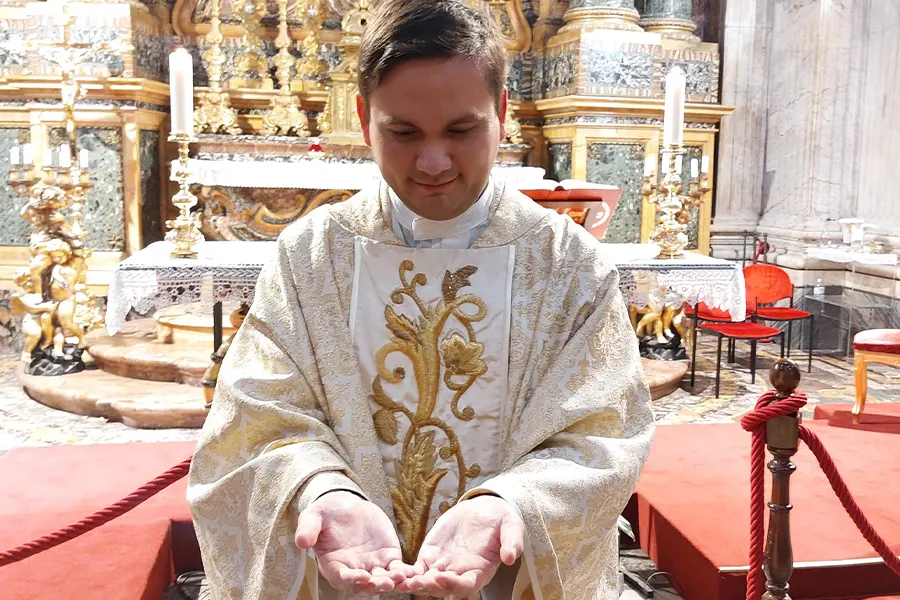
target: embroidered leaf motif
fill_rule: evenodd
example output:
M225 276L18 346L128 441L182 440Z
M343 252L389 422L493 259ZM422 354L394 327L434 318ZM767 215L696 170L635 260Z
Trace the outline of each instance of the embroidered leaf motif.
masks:
M416 434L412 446L406 448L398 467L398 485L390 485L390 491L400 531L404 538L404 559L414 561L426 533L431 504L438 484L447 472L445 469L436 469L436 448L433 431Z
M386 443L392 445L397 443L398 424L395 415L387 409L379 409L374 416L374 422L376 431L379 438Z
M446 271L442 283L442 295L445 301L448 302L454 301L460 289L471 285L469 279L477 271L477 267L470 265L461 268L453 273Z
M396 403L390 399L384 391L380 376L373 381L373 392L371 396L372 400L381 407L385 409L391 409L396 407Z
M407 341L420 346L418 333L415 326L411 320L404 315L395 313L392 307L389 304L385 309L385 318L387 326L394 336L400 340Z
M485 363L481 358L484 348L483 343L466 341L459 333L455 332L443 340L441 348L445 367L448 372L457 375L478 376L484 374L487 369Z

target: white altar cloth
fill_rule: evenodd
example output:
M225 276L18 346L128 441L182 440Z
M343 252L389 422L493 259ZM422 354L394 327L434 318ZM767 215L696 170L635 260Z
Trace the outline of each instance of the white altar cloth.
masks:
M140 313L201 301L203 289L211 289L213 301L224 301L252 303L256 283L263 265L275 256L277 242L257 241L208 241L201 244L197 259L178 259L170 257L172 245L165 241L154 243L116 265L113 271L107 300L106 329L111 336L122 328L132 308ZM674 304L704 302L711 307L729 311L736 318L743 318L746 303L743 273L739 264L691 253L678 260L657 260L658 247L653 244L603 244L609 259L620 270L620 288L628 304L646 306L651 303L664 302Z
M859 252L853 252L846 248L836 247L819 247L813 246L806 249L807 255L811 258L826 261L846 264L850 263L870 265L881 265L892 266L898 264L898 255L891 253L880 254Z

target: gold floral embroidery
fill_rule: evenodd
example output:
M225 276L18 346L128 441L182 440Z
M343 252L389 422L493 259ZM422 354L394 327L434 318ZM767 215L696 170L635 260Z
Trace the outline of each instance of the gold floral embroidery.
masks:
M391 484L390 491L403 543L404 559L411 562L415 560L426 533L432 503L438 484L449 471L437 467L437 457L446 460L455 459L459 474L456 501L465 492L466 480L479 476L481 470L478 464L466 466L459 440L451 426L433 415L441 382L454 393L451 403L452 414L461 421L470 421L475 415L473 407L458 408L461 398L477 379L488 370L483 359L484 345L477 341L472 323L480 322L487 314L485 302L473 294L459 296L459 291L470 285L469 279L478 269L473 266L465 266L455 272L445 272L441 288L441 298L426 302L419 297L416 287L427 284L427 275L417 272L409 282L407 274L414 270L413 262L405 259L399 266L400 287L391 292L391 302L400 306L408 296L420 313L415 319L396 313L391 305L385 307L385 321L392 339L375 353L377 373L372 385L372 399L379 407L374 416L375 429L382 442L392 445L400 443L398 415L403 415L410 423L402 442L402 450L397 472L397 484ZM397 384L406 378L406 370L402 366L389 371L385 365L387 357L396 352L403 354L411 362L418 392L418 402L414 412L390 398L384 389L384 383ZM441 338L447 322L452 316L466 330L466 337L455 331ZM442 513L453 505L443 501L439 507ZM442 433L447 442L442 445L435 438ZM475 307L474 315L464 312L463 307Z

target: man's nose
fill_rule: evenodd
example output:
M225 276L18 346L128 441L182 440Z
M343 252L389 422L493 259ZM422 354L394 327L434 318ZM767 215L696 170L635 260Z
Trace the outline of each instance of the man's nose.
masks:
M451 157L442 144L429 144L422 148L418 155L416 163L416 168L423 173L432 176L438 175L450 169L452 165Z

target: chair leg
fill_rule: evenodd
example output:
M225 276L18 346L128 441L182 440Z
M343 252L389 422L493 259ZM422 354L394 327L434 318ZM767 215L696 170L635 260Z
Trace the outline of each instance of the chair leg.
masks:
M814 341L815 340L814 335L814 315L811 314L809 318L809 333L808 346L809 344L808 353L808 372L811 373Z
M756 363L757 349L757 340L751 340L751 353L750 357L751 369L751 384L755 384Z
M785 358L785 338L784 331L782 331L779 337L780 337L780 358Z
M693 388L695 384L695 374L697 358L696 347L698 332L698 322L697 313L695 309L692 320L691 359L691 387Z
M787 348L787 358L790 358L791 347L792 341L792 321L788 321Z
M855 357L855 367L854 371L855 387L855 403L852 412L852 419L854 424L859 424L859 418L864 410L867 397L867 364L864 352L856 352Z
M733 365L736 361L735 356L735 340L733 339L729 339L728 346L728 362Z
M717 355L716 375L715 386L715 397L719 398L720 380L721 361L722 347L722 336L719 336L718 340Z

